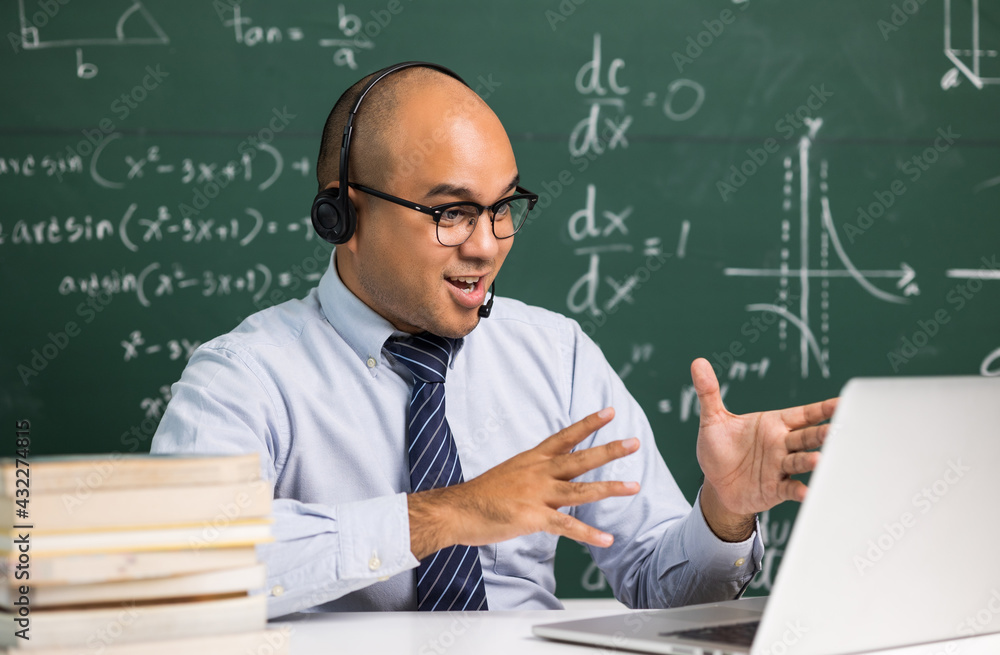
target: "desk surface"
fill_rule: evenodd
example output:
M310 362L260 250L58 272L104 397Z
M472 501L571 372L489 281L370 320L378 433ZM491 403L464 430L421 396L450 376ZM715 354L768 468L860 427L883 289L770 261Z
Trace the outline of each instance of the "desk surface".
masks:
M418 655L492 655L554 655L574 653L596 655L610 652L603 649L547 641L533 636L530 626L540 623L590 618L608 615L608 609L574 609L559 611L416 613L341 613L296 615L294 620L277 622L291 628L291 655L327 654L331 652L379 654L412 653ZM941 643L881 651L885 655L994 655L1000 652L1000 634L948 642L954 646Z

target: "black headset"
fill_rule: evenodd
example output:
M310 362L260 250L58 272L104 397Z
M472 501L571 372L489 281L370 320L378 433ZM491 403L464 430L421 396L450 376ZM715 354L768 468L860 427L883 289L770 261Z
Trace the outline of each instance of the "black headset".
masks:
M343 244L351 239L357 227L357 216L356 209L348 196L348 170L349 156L354 119L364 99L370 90L385 77L403 69L418 67L430 68L448 75L469 86L460 76L448 68L431 63L418 61L410 61L389 66L376 73L374 78L362 89L349 114L345 125L340 153L339 180L339 188L322 189L315 198L312 206L311 215L313 227L321 238L333 244Z

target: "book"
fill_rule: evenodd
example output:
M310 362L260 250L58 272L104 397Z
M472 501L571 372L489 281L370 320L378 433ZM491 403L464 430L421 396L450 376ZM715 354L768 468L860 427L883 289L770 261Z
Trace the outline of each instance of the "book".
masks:
M244 482L259 479L259 456L255 454L216 456L177 454L130 454L113 453L104 455L37 456L30 459L30 463L11 458L0 458L0 495L15 496L19 478L23 488L28 482L32 493L70 493L97 489L138 488L154 486L179 486Z
M85 646L67 647L49 647L25 649L9 648L0 648L0 655L4 655L21 652L29 652L35 655L133 655L176 655L180 654L243 655L253 654L288 655L291 631L286 625L280 628L247 632L153 641L132 642L123 644L106 644L96 638Z
M15 580L0 586L0 608L15 609L14 602L21 597L19 586L26 583L29 587L27 598L31 609L84 604L104 604L116 602L182 598L228 594L262 589L266 582L266 568L262 563L246 567L202 572L185 575L125 581L67 585L40 585Z
M15 504L16 498L9 496L0 497L0 525L31 524L36 530L57 531L125 527L184 525L202 521L222 522L270 515L272 492L270 484L262 480L251 482L185 486L130 488L76 492L39 493L33 489L27 507L28 518L16 516L22 507Z
M30 584L32 588L46 585L83 584L131 580L189 574L211 570L251 566L258 560L253 545L233 548L202 548L197 550L183 549L147 551L106 552L57 556L46 555L33 552L30 561ZM10 554L0 560L0 583L19 585L19 581L15 577L19 561L17 555Z
M114 553L148 551L172 549L185 549L197 551L208 548L230 548L272 541L270 530L271 519L261 518L223 523L217 526L210 523L131 530L127 529L115 530L50 533L39 530L30 530L30 545L32 562L38 557L95 553ZM0 533L0 554L8 558L16 557L18 553L18 541L25 532L14 530Z
M206 635L259 631L266 627L266 594L257 594L174 602L146 604L132 602L88 608L30 610L29 640L18 637L16 631L24 629L16 623L16 615L7 611L0 612L0 646L26 652L41 648L74 647L79 651L97 652L102 647L144 641L199 637Z

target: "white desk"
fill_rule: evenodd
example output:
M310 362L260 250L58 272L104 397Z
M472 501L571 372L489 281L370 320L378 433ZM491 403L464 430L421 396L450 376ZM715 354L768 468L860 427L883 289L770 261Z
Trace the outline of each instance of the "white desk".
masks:
M538 623L580 619L607 615L616 611L604 608L555 611L422 613L353 613L297 615L294 621L277 623L291 628L291 655L365 654L464 655L564 655L574 653L581 655L599 655L613 652L605 649L551 642L532 636L531 626ZM878 652L889 655L1000 655L1000 633L988 636L954 641L949 648L943 643Z

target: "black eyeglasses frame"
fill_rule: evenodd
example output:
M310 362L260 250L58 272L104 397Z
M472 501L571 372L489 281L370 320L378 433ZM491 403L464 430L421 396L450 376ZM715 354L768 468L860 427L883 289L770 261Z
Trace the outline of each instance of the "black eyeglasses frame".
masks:
M479 209L476 221L488 208L493 234L496 239L505 239L514 236L526 222L527 215L533 208L538 200L539 196L518 185L515 188L516 194L501 199L492 205L487 206L471 201L458 201L432 206L427 206L398 197L358 183L349 182L348 186L367 194L396 204L431 216L435 223L435 234L440 244L447 247L457 247L463 244L474 231L475 225L463 241L456 244L447 244L442 241L439 233L440 223L443 212L452 207L461 206L473 206ZM528 199L529 205L523 221L518 225L510 235L498 236L495 231L495 214L498 206L509 203L519 199Z

